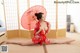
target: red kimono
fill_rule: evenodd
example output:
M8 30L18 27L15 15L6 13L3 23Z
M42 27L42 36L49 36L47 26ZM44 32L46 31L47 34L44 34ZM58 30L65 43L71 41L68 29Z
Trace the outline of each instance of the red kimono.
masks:
M40 28L40 22L38 22L37 21L36 26L34 30L34 38L33 36L32 41L35 43L33 44L38 44L42 45L43 43L48 44L51 42L46 38L46 33L48 33L49 27L49 23L45 21L47 25L48 29L47 30L46 29L44 34L44 31L45 30L41 30L39 34L36 35L36 33ZM36 36L39 36L37 39Z

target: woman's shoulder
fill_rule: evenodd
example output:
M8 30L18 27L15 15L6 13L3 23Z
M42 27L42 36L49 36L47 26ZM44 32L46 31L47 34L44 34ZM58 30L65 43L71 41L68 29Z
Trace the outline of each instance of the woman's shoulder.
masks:
M50 23L48 21L44 21L48 24Z
M36 25L40 25L40 24L39 20L37 23L36 21Z
M37 24L41 23L39 22L39 21L35 23Z

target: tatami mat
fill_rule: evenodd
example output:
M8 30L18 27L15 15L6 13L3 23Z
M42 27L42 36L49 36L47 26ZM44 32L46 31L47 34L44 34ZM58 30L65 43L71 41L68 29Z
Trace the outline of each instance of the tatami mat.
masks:
M47 53L80 53L80 47L75 45L63 44L56 44L52 45L46 45L46 47Z
M5 44L8 45L8 53L44 53L44 50L43 46L38 45L30 46L23 46L12 44Z

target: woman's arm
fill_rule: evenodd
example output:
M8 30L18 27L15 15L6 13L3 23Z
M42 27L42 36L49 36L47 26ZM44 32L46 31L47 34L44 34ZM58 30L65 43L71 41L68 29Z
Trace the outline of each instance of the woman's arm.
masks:
M47 35L50 31L51 26L49 22L47 25L48 25L48 31L47 29L46 33Z
M42 29L40 28L39 30L35 32L35 37L38 38L39 38L39 35L38 35Z
M39 34L42 29L42 27L40 27L40 28L36 33L36 35Z
M49 27L48 32L50 32L50 31L51 26L49 22Z

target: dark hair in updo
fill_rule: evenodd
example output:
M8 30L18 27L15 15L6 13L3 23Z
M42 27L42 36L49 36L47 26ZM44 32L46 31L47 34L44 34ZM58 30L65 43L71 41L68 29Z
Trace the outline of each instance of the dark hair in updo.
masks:
M35 15L37 18L37 20L40 20L42 17L43 13L41 12L37 13L35 13Z

